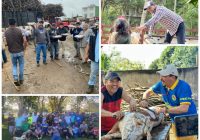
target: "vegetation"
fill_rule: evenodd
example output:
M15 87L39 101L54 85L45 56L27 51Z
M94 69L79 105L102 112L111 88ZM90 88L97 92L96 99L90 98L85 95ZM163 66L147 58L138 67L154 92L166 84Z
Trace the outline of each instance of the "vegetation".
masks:
M192 67L196 67L197 65L197 59L198 51L198 47L194 46L179 46L173 47L175 46L172 46L168 47L164 50L159 58L153 61L149 67L151 69L160 69L164 67L166 65L172 63L176 65L176 66L181 68Z
M51 96L47 97L41 96L28 96L22 97L24 96L18 96L20 97L14 96L16 97L3 97L2 100L3 114L5 113L12 112L16 112L16 115L21 114L24 112L44 112L42 111L51 112L61 112L66 111L67 108L65 107L69 106L71 111L78 112L98 112L99 107L98 106L98 98L96 97L90 97L80 96L76 97L64 96ZM17 107L17 109L15 108L13 108L13 106ZM4 119L4 114L3 117Z
M112 24L113 22L117 17L122 15L125 16L132 27L138 26L146 21L151 18L151 15L146 13L143 9L144 5L144 2L149 0L102 0L102 23L105 24ZM198 29L198 0L154 0L155 4L162 5L174 11L181 16L184 20L186 27L186 29ZM196 36L198 34L190 33L186 34L188 35L192 35ZM159 23L156 28L160 27Z
M40 0L9 0L2 0L2 11L10 11L14 12L21 11L36 11L41 12L44 18L44 19L48 19L48 20L55 17L64 16L63 9L62 5L60 4L51 4L43 5Z
M138 62L130 61L130 60L126 58L122 58L120 55L120 52L118 52L115 50L114 49L110 55L109 55L102 52L101 59L101 69L104 71L118 71L135 70L140 70L144 68L144 65Z

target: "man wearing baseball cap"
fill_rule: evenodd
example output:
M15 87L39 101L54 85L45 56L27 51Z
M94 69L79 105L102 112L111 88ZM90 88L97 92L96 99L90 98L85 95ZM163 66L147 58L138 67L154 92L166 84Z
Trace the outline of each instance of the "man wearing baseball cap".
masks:
M165 108L157 107L156 112L159 113L169 114L170 117L172 121L172 126L171 130L173 134L173 138L180 140L182 139L178 137L177 138L174 123L174 118L178 116L194 114L198 114L197 113L196 107L192 99L192 92L190 87L189 84L182 80L178 80L178 73L177 68L172 64L170 64L165 66L162 70L156 72L161 75L160 76L160 81L154 85L149 89L143 93L143 99L140 103L140 106L144 107L148 107L148 97L152 95L153 94L161 94L163 100L165 104ZM196 138L194 136L190 136L186 138L188 138L192 140Z
M145 3L144 10L146 10L153 15L151 19L149 20L143 25L137 28L138 31L142 31L144 34L144 32L149 30L150 28L153 29L155 25L159 22L163 27L167 29L167 33L166 34L164 43L166 43L170 44L174 36L176 35L177 39L177 43L180 44L185 44L185 27L184 22L181 16L163 6L156 5L153 1L149 1Z
M101 101L102 105L101 116L101 129L102 135L109 133L113 133L111 132L109 132L115 123L123 117L123 114L121 110L120 109L122 99L128 103L129 103L130 107L130 110L133 111L136 109L136 101L130 96L125 92L121 86L121 79L117 73L113 72L108 72L106 76L105 77L105 87L104 85L101 89Z

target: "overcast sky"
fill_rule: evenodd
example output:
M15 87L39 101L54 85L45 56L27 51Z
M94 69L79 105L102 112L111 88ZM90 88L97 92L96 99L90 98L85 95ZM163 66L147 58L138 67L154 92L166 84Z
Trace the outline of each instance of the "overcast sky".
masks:
M65 15L65 16L69 17L76 16L77 14L82 16L82 7L84 7L88 6L92 4L94 4L98 6L99 6L99 0L42 0L40 1L44 4L50 4L48 3L55 4L61 4L63 7L63 11Z
M119 46L115 47L116 51L119 51L121 55L121 57L126 58L133 61L139 62L145 65L145 69L148 69L149 65L156 59L159 58L162 52L167 46L160 46L152 45L144 46L122 45L124 46ZM107 54L110 54L112 51L114 46L104 46L101 50Z

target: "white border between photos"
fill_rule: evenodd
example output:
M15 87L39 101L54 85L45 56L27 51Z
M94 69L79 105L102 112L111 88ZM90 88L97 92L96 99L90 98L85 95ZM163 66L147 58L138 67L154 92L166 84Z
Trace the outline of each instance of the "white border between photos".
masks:
M0 99L0 109L1 107L0 115L0 119L1 125L0 123L1 128L0 133L0 140L2 140L2 96L96 96L94 97L98 96L99 98L99 140L101 137L101 46L112 46L108 44L101 45L101 38L100 36L99 45L100 49L99 54L99 94L79 94L6 94L2 94L2 66L0 69L1 70L0 77L0 84L1 82L0 91L1 91L0 94L1 94ZM198 16L198 44L189 44L187 45L194 46L198 46L198 48L199 49L200 41L200 20ZM99 31L101 37L101 0L99 0ZM199 92L200 83L199 72L200 74L200 69L198 68L198 91ZM1 48L2 50L2 31L0 34L0 38ZM199 67L200 66L199 57L200 53L199 50L198 50L198 67ZM198 94L198 107L199 109L200 101L200 97ZM200 7L199 9L200 0L198 2L198 13L200 13ZM0 8L1 13L2 13L2 1L1 1L0 6L1 10ZM0 17L1 21L2 21L2 14L1 14L0 13ZM157 44L153 44L155 47L160 45ZM2 22L1 23L0 21L0 27L2 27ZM175 46L182 46L184 45L177 45L175 44ZM116 46L124 46L122 45L113 45ZM2 52L0 55L1 59L2 57ZM200 119L200 114L198 117L199 121ZM132 46L133 48L133 45L125 45L128 46ZM166 45L169 46L174 46L174 45ZM199 124L199 129L200 127L200 122ZM200 135L200 130L199 132L199 137ZM137 45L140 46L142 45Z

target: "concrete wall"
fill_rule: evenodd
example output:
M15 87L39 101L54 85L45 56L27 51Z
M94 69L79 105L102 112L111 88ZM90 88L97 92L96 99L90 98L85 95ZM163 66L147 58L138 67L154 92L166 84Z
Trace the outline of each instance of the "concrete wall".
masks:
M133 87L133 88L136 87L135 83L145 87L150 87L154 84L160 80L159 74L156 74L156 71L158 70L133 70L131 71L118 71L116 72L120 75L122 82L122 84L125 89L129 89L128 86ZM179 79L184 80L184 81L188 82L191 87L193 93L193 97L196 101L198 98L198 68L196 67L194 68L182 68L178 69L179 73Z

